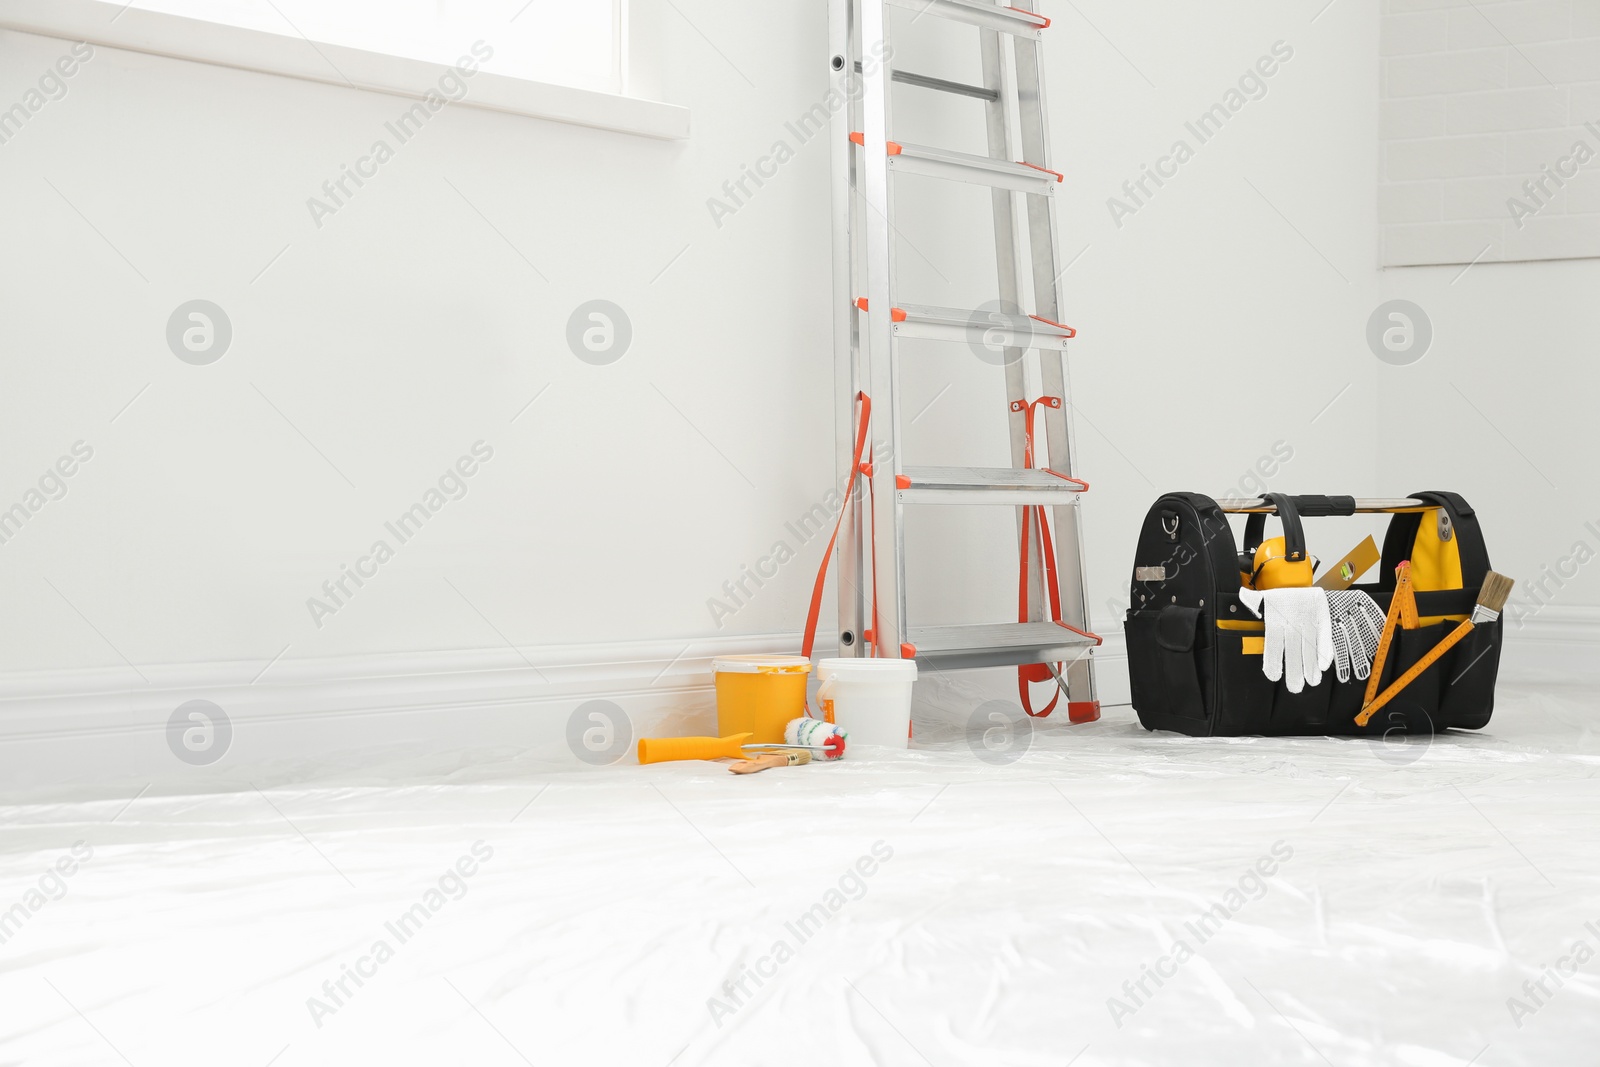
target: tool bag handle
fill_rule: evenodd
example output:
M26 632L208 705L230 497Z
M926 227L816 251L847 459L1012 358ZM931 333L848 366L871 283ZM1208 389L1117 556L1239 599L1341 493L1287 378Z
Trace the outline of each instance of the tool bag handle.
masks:
M1307 548L1297 499L1284 494L1268 493L1262 497L1274 505L1284 530L1286 559L1297 562L1307 559ZM1241 557L1247 556L1253 559L1264 538L1267 512L1252 512L1246 520ZM1347 512L1325 511L1314 505L1313 510L1306 513L1313 515L1351 513ZM1302 498L1314 501L1327 501L1351 498Z
M1473 508L1461 495L1445 491L1425 491L1412 494L1412 498L1425 508L1439 507L1445 509L1450 518L1458 545L1464 589L1478 589L1492 567L1482 532ZM1397 515L1390 523L1383 542L1380 588L1393 590L1395 568L1401 560L1409 560L1424 514L1409 511Z
M1339 496L1302 494L1288 497L1301 517L1349 516L1356 513L1356 499L1352 496Z

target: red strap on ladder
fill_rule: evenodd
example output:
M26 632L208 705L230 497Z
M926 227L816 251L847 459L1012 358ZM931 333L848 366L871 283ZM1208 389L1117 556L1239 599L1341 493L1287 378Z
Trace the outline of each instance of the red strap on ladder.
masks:
M1051 621L1061 623L1061 607L1057 560L1045 505L1024 506L1021 527L1018 622L1029 622L1029 568L1031 543L1036 539L1045 576ZM1061 690L1057 685L1049 703L1040 711L1034 711L1031 703L1030 682L1056 681L1050 664L1022 664L1018 668L1019 695L1024 712L1033 717L1046 717L1054 710L1061 696ZM1015 402L1013 409L1025 411L1025 445L1024 466L1030 468L1034 466L1034 418L1037 407L1042 404L1053 408L1061 405L1061 398L1045 396L1032 401Z
M870 498L872 493L871 463L863 463L870 426L871 401L867 394L858 392L856 399L860 409L853 458L844 498L834 530L823 555L813 590L803 637L801 654L809 659L813 649L828 567L846 511L852 504L858 475L866 475ZM870 638L864 633L862 639L871 641L877 655L878 613L875 544L874 535L872 605L872 617L873 627ZM869 504L869 511L875 534L875 509Z

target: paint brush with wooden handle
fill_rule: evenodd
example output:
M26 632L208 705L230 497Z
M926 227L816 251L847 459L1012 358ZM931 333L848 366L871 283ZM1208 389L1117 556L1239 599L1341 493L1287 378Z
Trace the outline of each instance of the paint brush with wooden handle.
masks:
M730 772L738 774L753 773L776 767L795 766L809 764L812 759L810 751L803 749L790 749L785 751L775 752L738 761L729 765Z
M1375 699L1369 701L1355 718L1356 725L1365 727L1375 713L1390 701L1479 625L1491 624L1497 621L1508 599L1514 583L1513 579L1491 571L1486 574L1473 612L1470 617L1462 622Z

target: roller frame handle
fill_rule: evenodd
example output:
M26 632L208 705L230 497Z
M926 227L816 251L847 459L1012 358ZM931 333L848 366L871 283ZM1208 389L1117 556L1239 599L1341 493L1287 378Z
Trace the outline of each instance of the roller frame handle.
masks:
M689 760L713 760L723 758L742 759L745 755L742 746L753 733L746 732L724 737L641 738L638 743L638 760L640 764Z

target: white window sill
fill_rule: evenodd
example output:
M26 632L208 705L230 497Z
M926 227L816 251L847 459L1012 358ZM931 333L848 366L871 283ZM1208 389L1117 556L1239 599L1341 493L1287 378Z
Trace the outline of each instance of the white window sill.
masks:
M205 22L93 0L0 0L0 28L156 55L420 99L448 68L427 62L320 43L315 47L299 38ZM689 133L689 110L682 106L538 82L479 71L471 76L466 96L454 104L663 139L684 139Z

